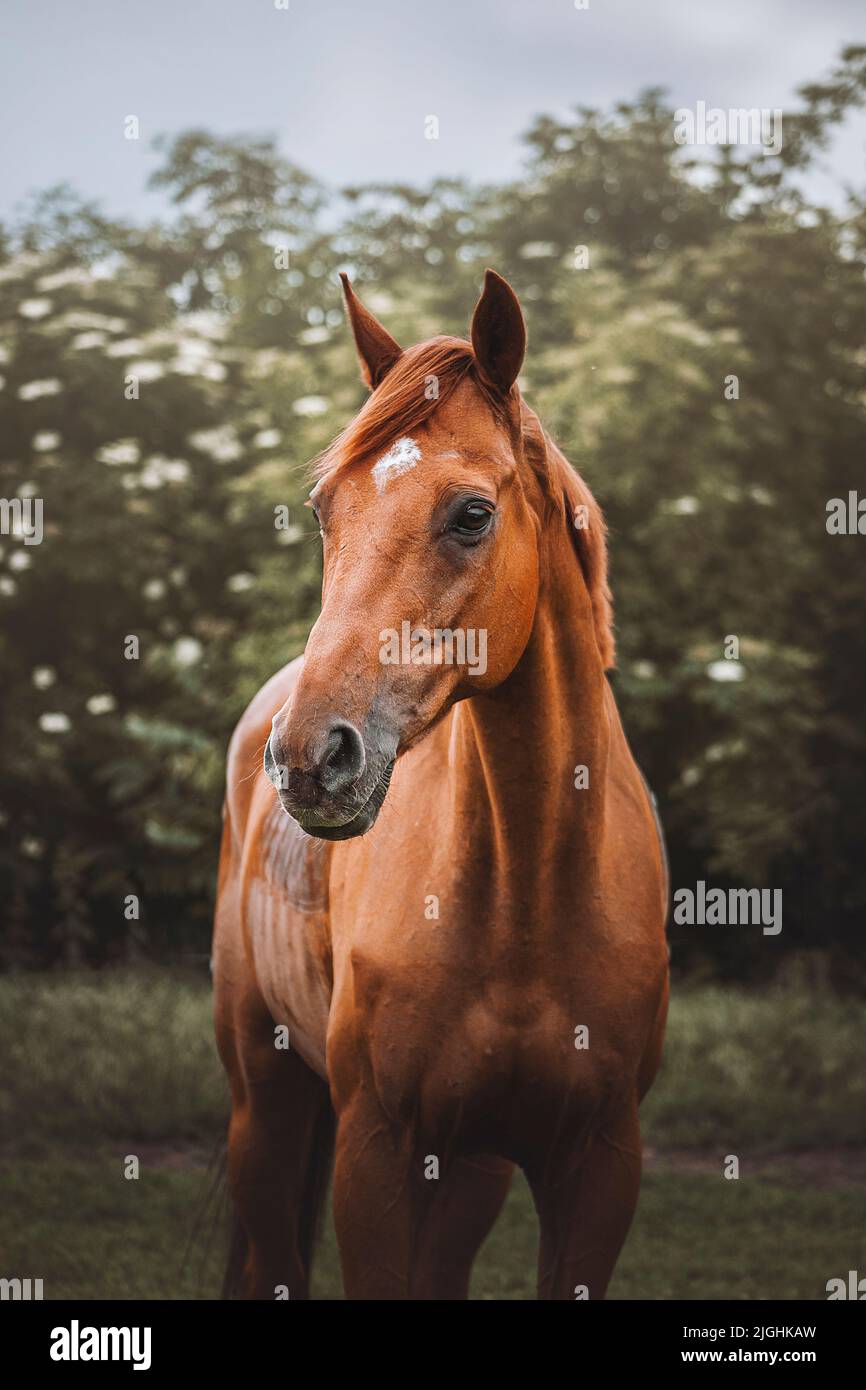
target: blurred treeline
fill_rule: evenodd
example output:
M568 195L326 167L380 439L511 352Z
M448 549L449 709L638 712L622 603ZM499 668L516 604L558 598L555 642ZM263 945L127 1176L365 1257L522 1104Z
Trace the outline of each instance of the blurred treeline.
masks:
M803 174L866 91L866 49L856 48L785 117L782 154L676 147L673 113L658 90L606 113L579 108L566 122L541 116L526 134L527 168L514 184L478 187L458 180L331 191L278 155L270 140L223 139L195 130L163 144L155 181L176 211L158 226L112 222L66 188L50 191L0 237L0 496L44 499L43 544L0 535L0 739L0 959L8 966L207 953L227 736L248 698L275 669L301 650L318 603L320 563L305 466L357 409L364 395L341 310L337 270L343 268L400 341L465 330L485 264L511 279L527 313L531 344L522 381L528 400L599 496L610 522L619 647L616 690L633 748L661 802L675 884L783 888L784 931L773 939L753 927L673 929L675 956L696 972L763 977L790 951L817 950L835 978L862 984L866 639L861 602L864 538L827 535L825 503L862 484L866 414L866 204L861 188L818 207L803 194ZM740 662L725 660L728 637L738 637ZM740 396L726 399L725 381L735 375Z

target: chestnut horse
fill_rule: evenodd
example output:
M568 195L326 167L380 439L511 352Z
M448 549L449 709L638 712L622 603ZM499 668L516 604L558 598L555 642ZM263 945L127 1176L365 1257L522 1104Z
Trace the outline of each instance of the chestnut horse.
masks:
M225 1292L249 1298L308 1297L314 1229L333 1163L334 1215L346 1296L353 1299L466 1299L473 1260L503 1205L515 1163L529 1179L540 1223L539 1298L602 1298L635 1209L642 1164L637 1108L659 1064L667 1007L666 870L651 798L627 745L605 671L614 661L604 522L595 501L523 400L516 383L526 346L518 299L504 280L488 270L467 341L443 335L404 352L343 281L347 312L371 397L320 461L311 500L324 540L323 603L304 653L266 683L241 719L230 745L214 947L216 1032L232 1091L228 1171L238 1218Z

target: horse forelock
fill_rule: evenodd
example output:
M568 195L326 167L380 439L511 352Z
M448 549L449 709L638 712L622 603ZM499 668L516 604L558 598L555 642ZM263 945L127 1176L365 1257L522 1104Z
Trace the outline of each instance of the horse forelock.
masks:
M358 414L314 462L313 469L316 479L328 476L373 453L390 447L398 437L411 434L412 430L430 418L465 378L471 378L498 419L503 413L502 403L481 378L470 342L459 338L442 335L406 350L372 393Z

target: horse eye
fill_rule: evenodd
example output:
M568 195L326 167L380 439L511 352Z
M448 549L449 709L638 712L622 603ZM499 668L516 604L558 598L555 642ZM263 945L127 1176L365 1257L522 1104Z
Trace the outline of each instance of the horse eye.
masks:
M471 536L479 536L487 530L493 517L494 508L489 502L478 499L473 499L463 504L450 523L450 529L460 535Z

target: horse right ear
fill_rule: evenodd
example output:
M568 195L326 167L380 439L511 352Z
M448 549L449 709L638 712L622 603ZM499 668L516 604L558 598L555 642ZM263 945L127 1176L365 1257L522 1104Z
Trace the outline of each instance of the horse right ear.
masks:
M471 327L471 341L476 360L484 378L501 393L508 394L522 366L526 347L526 329L518 299L508 282L491 269L486 269L482 294L474 310Z
M341 271L340 276L342 284L346 312L352 330L361 368L362 379L371 391L375 389L402 354L402 348L356 296L347 275Z

